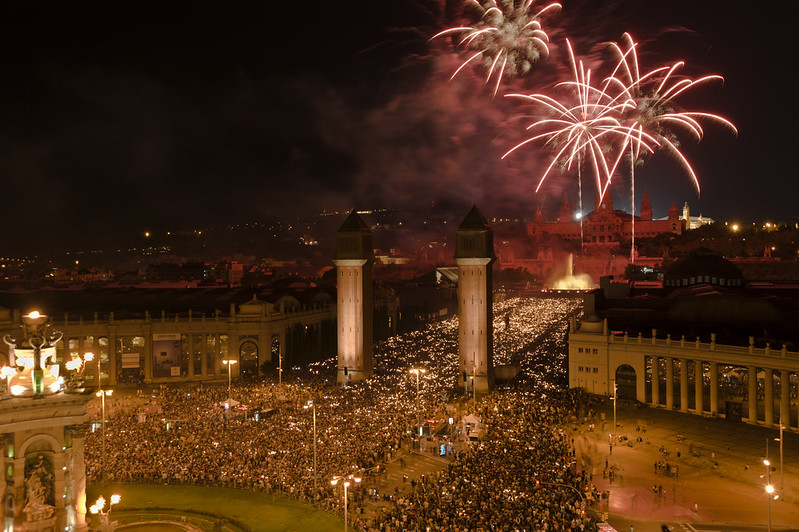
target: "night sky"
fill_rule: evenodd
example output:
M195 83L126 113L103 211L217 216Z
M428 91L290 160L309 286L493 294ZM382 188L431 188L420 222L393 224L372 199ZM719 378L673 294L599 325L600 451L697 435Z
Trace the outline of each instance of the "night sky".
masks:
M530 217L538 205L555 212L565 191L576 201L576 177L555 174L539 194L533 191L549 159L534 146L501 161L499 157L523 137L530 110L502 94L546 92L568 73L563 43L567 35L587 62L602 71L599 61L609 62L605 44L629 30L641 43L641 65L647 69L684 58L688 75L722 74L726 81L698 88L681 101L685 108L719 113L739 126L738 136L711 124L699 145L685 136L682 148L697 170L703 191L698 196L685 172L667 154L657 154L638 171L637 192L648 189L656 216L664 216L672 202L718 220L794 220L797 186L793 167L796 112L791 82L794 14L779 8L755 10L740 3L717 0L663 2L563 0L563 11L544 20L553 52L527 76L504 84L494 99L474 68L448 80L465 56L446 39L427 40L456 21L461 1L385 0L331 2L7 1L0 8L0 174L3 180L2 253L36 253L55 245L99 246L146 231L163 232L309 214L321 211L386 207L421 216L438 206L465 213L474 201L488 217ZM629 208L629 183L620 177L612 190L617 207ZM588 198L595 194L592 182L586 181Z

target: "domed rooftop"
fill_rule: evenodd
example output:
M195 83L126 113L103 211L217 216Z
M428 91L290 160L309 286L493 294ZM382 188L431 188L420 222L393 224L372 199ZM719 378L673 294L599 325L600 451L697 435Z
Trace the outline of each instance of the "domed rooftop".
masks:
M704 248L699 248L692 251L689 255L675 262L664 274L664 287L682 287L700 284L708 284L722 286L742 286L742 275L739 269L729 261L721 257L711 250Z

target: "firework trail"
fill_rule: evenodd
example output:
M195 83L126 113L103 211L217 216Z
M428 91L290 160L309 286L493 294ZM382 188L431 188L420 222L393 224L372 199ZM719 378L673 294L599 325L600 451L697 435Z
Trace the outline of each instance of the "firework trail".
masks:
M633 143L628 137L636 135L638 149L650 149L651 138L643 132L636 132L622 125L618 118L625 103L615 103L610 95L592 84L591 70L575 58L571 43L566 41L574 80L560 83L556 87L567 87L566 103L544 94L509 94L508 97L520 98L543 107L549 116L538 120L527 127L528 131L541 131L516 145L503 155L503 159L520 148L537 141L543 141L545 147L555 152L551 162L543 174L536 188L537 193L557 163L562 164L567 171L576 166L579 195L580 222L582 235L582 165L587 164L593 174L601 201L619 162L621 152L613 147L619 144Z
M603 198L620 159L616 145L634 143L638 148L650 151L654 139L644 132L623 125L619 119L627 102L619 103L601 88L592 85L591 70L575 58L571 43L566 41L574 79L555 86L569 88L565 103L545 94L510 94L506 96L525 100L543 107L549 116L538 120L528 126L527 131L543 130L514 146L503 155L503 159L518 149L542 139L545 146L556 153L536 187L537 193L557 163L562 163L568 171L575 165L579 174L583 163L589 164L594 176L598 193ZM617 151L615 159L612 154Z
M696 173L679 147L677 130L687 131L698 143L705 133L699 120L709 120L722 124L737 133L735 126L728 120L718 115L704 112L692 112L681 110L675 101L678 96L695 87L714 80L724 80L720 75L708 75L694 80L677 74L685 64L682 60L669 66L662 66L642 74L638 61L637 44L628 32L622 36L622 44L612 43L611 47L617 57L617 62L612 74L605 79L602 93L609 99L604 103L620 111L619 123L630 133L623 137L624 141L621 151L629 154L631 188L632 226L631 262L634 260L635 229L635 165L642 162L643 150L652 153L654 147L668 151L679 161L691 178L698 192L700 187Z
M454 78L463 68L474 61L482 61L486 72L486 85L495 77L493 94L496 94L504 77L519 77L527 74L532 68L533 64L549 55L548 36L541 26L541 17L551 11L561 10L561 4L552 3L537 11L532 11L534 0L522 0L517 6L517 0L466 0L466 5L475 8L479 15L476 22L468 26L460 26L447 29L433 36L430 40L447 35L460 35L457 45L472 53L453 74L450 79Z

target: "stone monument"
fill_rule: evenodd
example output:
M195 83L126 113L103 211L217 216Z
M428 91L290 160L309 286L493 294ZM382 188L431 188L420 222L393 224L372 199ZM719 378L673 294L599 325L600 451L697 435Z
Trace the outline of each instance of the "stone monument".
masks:
M9 365L0 369L6 385L0 397L0 448L3 452L3 469L0 491L3 495L2 516L5 529L25 532L64 531L86 531L86 483L83 441L88 427L86 409L92 395L81 393L82 389L68 393L61 370L55 359L56 349L61 333L50 330L49 318L36 312L22 317L22 333L18 339L8 335L3 339L9 348Z

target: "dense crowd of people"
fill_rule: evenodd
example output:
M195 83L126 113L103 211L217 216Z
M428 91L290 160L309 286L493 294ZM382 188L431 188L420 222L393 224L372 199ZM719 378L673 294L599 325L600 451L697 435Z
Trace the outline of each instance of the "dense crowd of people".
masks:
M450 531L473 530L593 530L595 526L587 513L586 492L590 492L590 477L577 473L573 442L561 425L573 419L577 406L575 399L580 395L567 393L547 394L511 392L494 394L480 403L479 414L488 427L482 442L466 449L445 470L422 481L420 487L379 518L373 526L374 530L431 530Z
M367 381L343 387L335 385L335 359L285 374L283 386L272 382L235 382L229 394L227 385L158 386L127 396L117 394L106 402L106 456L102 456L101 429L89 434L85 445L89 482L183 483L277 492L334 511L342 494L329 482L334 476L356 474L366 479L351 491L352 522L362 530L596 530L586 508L585 495L591 488L573 461L574 445L563 426L577 413L579 395L563 390L566 372L565 337L569 316L579 311L579 301L566 299L512 299L495 304L496 361L520 365L521 373L515 382L453 413L457 390L457 317L438 322L421 331L394 337L377 346L375 375ZM445 470L413 481L411 495L394 497L389 510L370 515L361 511L376 495L375 482L400 449L410 449L418 416L439 420L465 414L475 408L485 430L478 444L458 447ZM407 371L413 367L425 367L418 397L416 378ZM315 407L317 439L312 438Z

